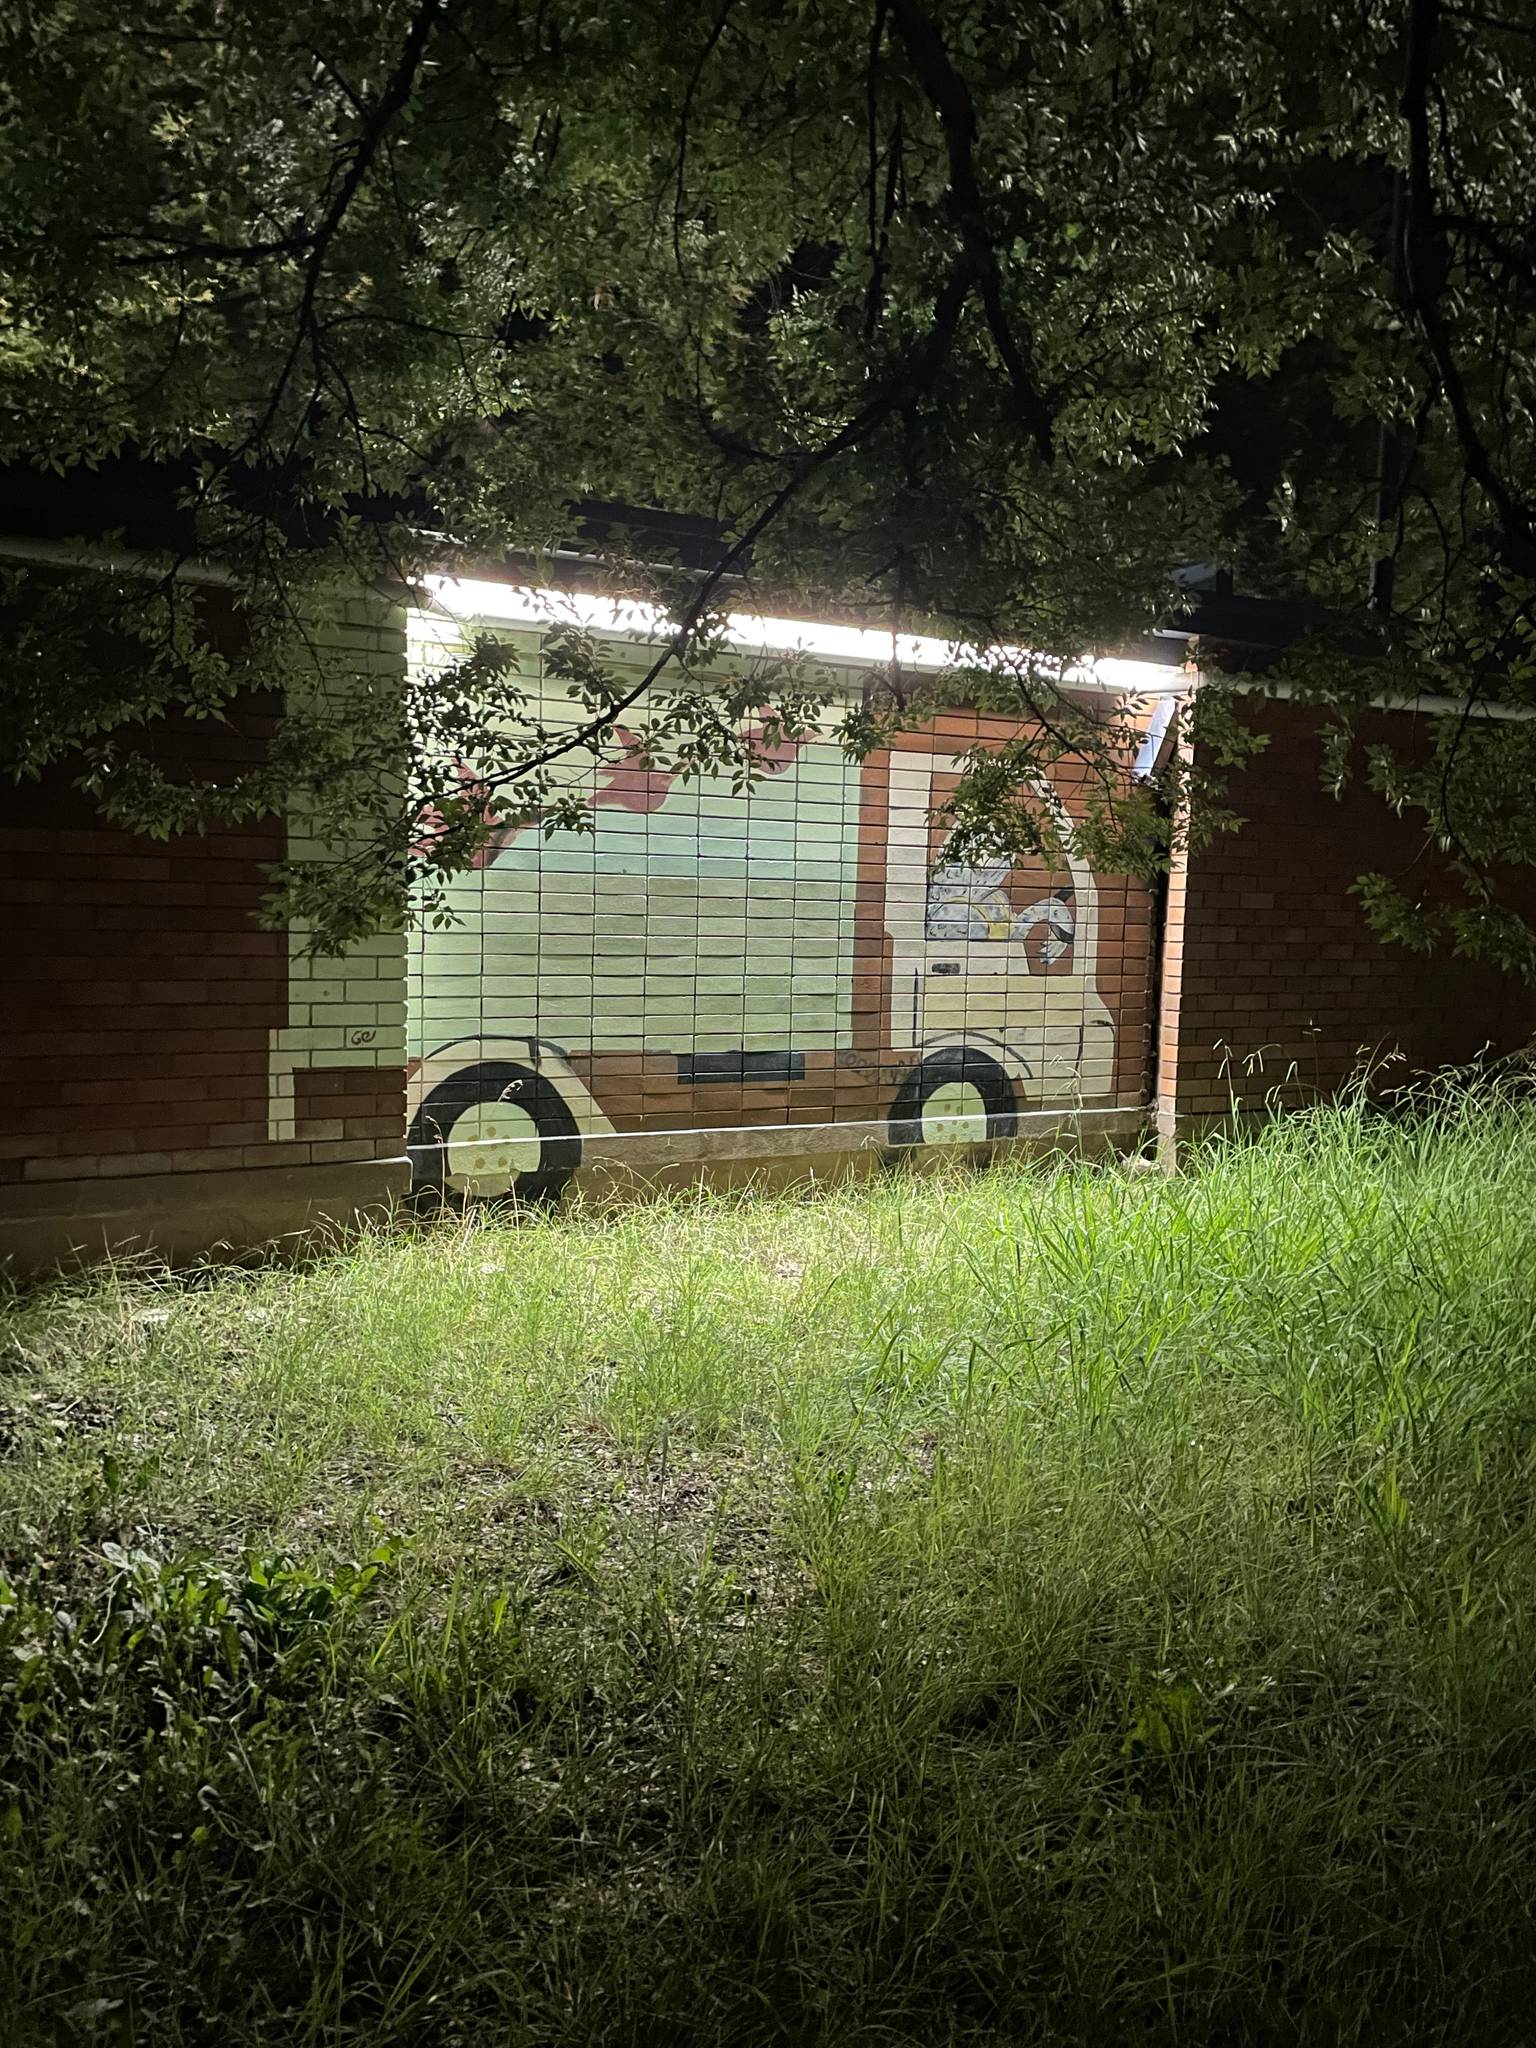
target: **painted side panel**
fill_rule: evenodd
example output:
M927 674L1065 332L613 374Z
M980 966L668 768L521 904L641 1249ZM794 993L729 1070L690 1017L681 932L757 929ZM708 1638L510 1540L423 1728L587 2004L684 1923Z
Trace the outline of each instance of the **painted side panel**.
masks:
M414 934L408 991L413 1155L425 1176L474 1192L557 1183L606 1149L639 1163L664 1135L672 1158L691 1133L700 1159L752 1148L769 1127L803 1127L811 1151L835 1128L883 1145L1012 1137L1020 1115L1057 1106L1110 1109L1141 1101L1139 1056L1128 1081L1123 1033L1145 1033L1148 947L1128 930L1128 884L1106 891L1071 848L1071 792L1041 790L1063 824L1069 855L1061 870L943 867L934 809L954 783L964 749L988 735L973 715L955 714L860 764L834 738L842 706L829 706L825 732L764 756L764 775L743 793L722 776L687 781L642 766L619 745L597 762L580 755L563 771L588 805L591 831L508 830L451 892L454 926ZM555 732L579 715L542 666L537 635L517 642L530 711ZM643 658L620 645L618 662Z
M424 937L413 965L412 1054L483 1027L488 1016L501 1028L596 1053L776 1049L789 1043L829 1050L848 1040L854 939L853 906L858 814L857 771L834 742L801 747L796 759L743 800L722 776L667 787L662 775L628 770L639 787L617 802L605 769L585 773L594 799L592 832L523 830L449 893L458 928Z

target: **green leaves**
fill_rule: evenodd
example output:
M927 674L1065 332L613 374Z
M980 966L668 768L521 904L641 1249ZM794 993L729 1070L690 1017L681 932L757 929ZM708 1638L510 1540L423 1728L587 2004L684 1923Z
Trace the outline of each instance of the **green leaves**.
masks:
M58 0L0 25L0 461L68 480L94 537L126 492L175 564L214 559L234 583L252 652L208 657L174 578L82 577L4 607L0 703L21 775L95 746L89 787L113 817L155 833L299 808L339 847L363 815L380 849L363 884L352 864L287 892L338 932L476 855L468 811L423 866L408 803L451 802L457 761L491 751L506 816L548 803L539 738L478 656L418 685L393 738L405 758L386 802L341 765L356 713L324 723L299 689L274 769L173 788L136 729L184 714L222 720L257 672L290 689L304 674L303 635L359 588L399 592L423 569L531 559L573 539L571 504L592 498L710 516L719 546L686 574L623 542L587 544L585 574L680 606L727 561L766 605L993 637L1065 659L1119 644L1169 613L1180 562L1223 561L1251 593L1320 599L1339 616L1307 653L1342 706L1364 707L1380 677L1349 670L1363 643L1419 695L1530 694L1521 654L1536 427L1536 284L1526 231L1536 203L1536 44L1450 14L1416 73L1435 109L1427 158L1409 170L1402 25L1303 0L1265 10L1138 0L1112 11L1077 0L1029 18L972 1L905 11L739 5L697 22L654 0L608 10L321 0L294 19L248 0L185 0L170 14ZM711 685L704 617L680 641L648 741L719 756L725 720L682 709ZM603 746L613 744L625 688L568 634L550 644ZM1482 791L1504 823L1471 858L1483 873L1530 793L1467 750L1449 760L1448 790ZM1393 195L1405 177L1433 275L1407 293ZM1096 776L1114 774L1122 738L1077 721L1072 744ZM1393 617L1363 617L1372 562L1395 561ZM1046 765L1054 745L1021 708L1015 767ZM1396 435L1396 483L1383 494L1382 422ZM1444 835L1426 784L1408 797ZM358 760L383 757L384 718Z

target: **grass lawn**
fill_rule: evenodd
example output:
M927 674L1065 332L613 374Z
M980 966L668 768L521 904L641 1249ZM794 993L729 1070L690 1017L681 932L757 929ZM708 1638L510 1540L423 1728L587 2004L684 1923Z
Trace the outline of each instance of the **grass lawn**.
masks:
M269 2044L1000 2043L1529 2043L1536 2027L1536 1111L1465 1096L1413 1127L1326 1111L1209 1156L1185 1178L1075 1165L883 1182L810 1200L677 1201L608 1218L440 1226L291 1272L115 1275L11 1302L0 1361L0 2042Z

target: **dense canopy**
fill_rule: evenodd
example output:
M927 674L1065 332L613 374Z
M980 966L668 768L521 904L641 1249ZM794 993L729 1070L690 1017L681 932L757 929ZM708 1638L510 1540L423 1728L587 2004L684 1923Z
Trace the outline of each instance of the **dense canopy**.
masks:
M400 742L387 707L324 714L299 690L269 769L194 788L159 771L137 728L180 706L216 716L245 679L303 668L305 631L359 577L376 587L569 539L575 504L594 499L697 515L715 544L675 573L610 531L600 574L652 586L671 606L647 744L673 759L728 757L745 704L695 686L720 604L772 600L1039 649L1041 660L984 686L1021 721L1019 758L1060 746L1112 758L1121 738L1060 699L1050 660L1114 644L1187 606L1193 564L1314 608L1291 674L1349 718L1382 692L1451 694L1468 714L1439 721L1433 760L1373 759L1368 771L1451 852L1462 896L1431 915L1376 887L1387 927L1527 964L1530 936L1496 901L1495 874L1536 856L1534 728L1474 716L1487 699L1529 700L1536 577L1536 35L1515 3L1085 0L1021 10L982 0L725 0L701 13L652 0L317 0L298 10L247 0L19 0L0 24L0 459L12 480L47 471L89 507L126 474L163 506L153 559L84 577L6 570L6 752L24 775L82 749L108 813L154 831L301 802L330 824L368 814L374 849L341 890L295 869L278 897L334 937L399 911L402 890L466 861L498 811L549 803L550 753L491 649L411 693L407 784L381 772ZM211 560L233 581L255 631L242 654L210 650L183 572ZM566 649L591 749L611 745L619 691L591 646ZM874 678L854 742L914 709L891 675ZM1109 821L1141 858L1164 832L1143 800ZM995 775L966 821L1024 830ZM782 675L771 686L786 720L807 714L816 678ZM488 818L451 771L464 754L487 762Z

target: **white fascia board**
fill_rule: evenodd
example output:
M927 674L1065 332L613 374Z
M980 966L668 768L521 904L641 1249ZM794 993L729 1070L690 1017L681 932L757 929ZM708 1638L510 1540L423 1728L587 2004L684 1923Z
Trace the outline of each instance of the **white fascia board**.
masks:
M1054 687L1121 696L1155 695L1170 672L1167 665L1125 658L1082 659L1062 664L1015 647L984 648L931 636L894 633L839 624L779 618L752 613L728 613L723 640L734 651L752 654L803 655L831 663L867 669L887 665L934 673L966 668L1027 671L1037 664ZM429 576L422 586L433 604L459 620L547 627L564 624L659 645L668 637L667 619L658 606L549 587L520 586L490 580Z
M1536 706L1493 700L1468 702L1465 698L1431 693L1411 694L1381 693L1368 700L1371 709L1417 713L1432 716L1451 714L1474 719L1500 721L1526 721L1536 718ZM1259 680L1251 686L1280 699L1289 699L1305 694L1284 683L1266 685Z
M238 587L238 579L228 567L205 558L131 549L115 549L87 542L67 542L27 536L0 535L0 558L49 567L76 569L143 580L158 580L170 575L180 582L222 587Z
M934 673L969 668L1024 672L1036 666L1051 687L1155 701L1161 723L1156 745L1166 736L1167 711L1199 686L1199 670L1126 657L1084 657L1065 664L1012 645L986 648L933 636L897 634L867 628L746 613L728 613L724 639L730 649L749 654L803 655L840 665L865 669L894 664L909 670ZM455 621L547 627L564 624L657 646L667 638L666 616L655 605L544 586L525 586L484 579L428 576L421 587L433 607ZM1492 701L1473 704L1449 695L1383 696L1373 697L1371 707L1436 715L1452 713L1483 719L1525 721L1536 717L1536 707ZM1253 680L1243 686L1284 699L1296 695L1293 686Z

